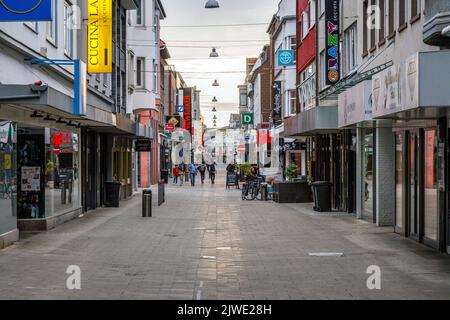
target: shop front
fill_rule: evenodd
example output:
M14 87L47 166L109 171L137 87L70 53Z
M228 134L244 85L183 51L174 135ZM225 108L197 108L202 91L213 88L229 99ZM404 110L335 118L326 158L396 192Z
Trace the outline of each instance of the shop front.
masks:
M351 135L352 142L350 149L351 157L353 157L354 171L348 175L349 182L354 181L354 188L349 187L349 199L354 199L354 207L358 218L367 220L376 223L376 195L375 164L376 150L375 146L376 140L376 134L372 119L372 104L371 100L372 80L366 80L355 84L339 94L338 98L339 114L339 127Z
M0 120L0 250L17 240L19 235L17 227L17 143L16 126L13 122Z
M286 119L285 124L285 136L292 138L301 139L306 141L305 163L307 177L309 182L320 181L329 181L332 185L332 203L333 209L341 211L354 212L355 208L354 186L355 168L355 160L356 156L355 152L356 134L355 130L340 130L338 126L338 107L325 105L313 108L300 113L294 117Z
M448 211L449 191L448 184L449 120L449 112L450 90L444 86L448 82L450 51L418 53L386 70L375 77L373 83L374 105L374 117L381 119L389 119L393 122L395 171L394 214L395 232L441 251L449 251L449 221L450 215Z

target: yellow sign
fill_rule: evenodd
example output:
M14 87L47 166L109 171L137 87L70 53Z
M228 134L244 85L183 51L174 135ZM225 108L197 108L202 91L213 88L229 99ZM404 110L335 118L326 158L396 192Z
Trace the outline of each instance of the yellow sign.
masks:
M4 157L4 169L7 170L11 170L12 168L11 155L9 154L5 154Z
M88 0L88 57L87 61L88 67L88 73L112 73L112 0Z

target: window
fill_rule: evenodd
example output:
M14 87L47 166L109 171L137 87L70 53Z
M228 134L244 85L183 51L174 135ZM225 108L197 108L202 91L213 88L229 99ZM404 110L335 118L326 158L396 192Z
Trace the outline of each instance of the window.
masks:
M319 15L322 16L320 15L324 14L325 10L325 0L319 0Z
M241 90L240 93L240 106L242 107L246 107L247 105L247 95L245 91Z
M421 0L411 0L411 19L413 20L412 22L418 21L414 19L420 16L421 10Z
M407 5L406 0L399 0L399 31L403 30L404 28L407 24L406 18L407 16Z
M376 30L375 26L377 25L378 21L374 21L375 23L374 27L373 25L370 31L370 49L371 51L375 49L376 45ZM376 1L374 0L370 0L371 9L375 7ZM371 14L374 14L374 11L372 10ZM379 17L375 17L376 20Z
M145 87L144 86L145 72L145 58L141 57L138 57L136 60L136 87L141 88Z
M323 89L326 85L326 63L325 54L325 50L321 52L319 58L319 64L320 62L319 70L322 69L323 71L324 72L320 72L320 78L319 76L320 84L320 89Z
M144 19L143 12L145 12L144 7L144 2L141 0L137 0L136 20L136 25L140 26L144 24Z
M356 38L357 36L357 23L356 23L351 26L345 31L344 39L345 65L345 70L347 74L357 67L357 58L356 60L357 52Z
M316 22L316 0L311 0L310 5L310 28L313 28Z
M291 36L287 38L287 49L290 50L294 50L295 52L296 48L296 36Z
M368 29L367 25L368 15L367 13L368 9L368 3L369 2L365 1L363 3L363 56L367 55L368 51Z
M303 39L308 35L310 27L309 14L309 8L306 8L302 15L303 27L302 26L303 31L302 36Z
M129 76L128 79L129 83L129 87L133 88L135 85L135 72L134 74L135 61L133 52L130 51L129 53L128 72Z
M37 34L38 32L38 22L36 21L32 22L24 22L24 25L28 27L31 30Z
M385 0L379 0L380 17L380 23L379 21L380 26L379 33L379 37L378 41L380 45L381 44L385 42L385 21L386 13L385 4Z
M388 25L389 23L388 30L389 36L391 36L395 34L395 18L396 12L395 8L396 0L388 0L389 4L388 13Z
M289 90L288 93L288 106L287 110L289 110L288 115L295 114L296 112L296 91L294 90Z
M52 21L47 22L46 30L47 40L49 40L52 44L56 45L57 37L57 22L58 24L57 16L58 18L57 11L57 2L56 0L52 0L51 4L52 8Z
M70 24L72 13L71 5L67 0L64 4L64 48L65 54L71 58L72 58L73 54L73 47L74 39L72 27L71 28Z

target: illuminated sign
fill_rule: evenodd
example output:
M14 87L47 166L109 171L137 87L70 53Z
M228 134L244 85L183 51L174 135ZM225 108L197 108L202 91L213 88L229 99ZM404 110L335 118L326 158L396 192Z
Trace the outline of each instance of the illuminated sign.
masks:
M51 0L0 0L0 21L51 21L52 17Z
M325 14L326 34L326 64L325 68L326 72L326 85L335 85L340 79L340 65L339 60L340 56L339 47L339 33L340 29L339 22L339 0L330 0L326 2Z
M88 0L88 73L112 73L112 0Z
M191 96L187 94L191 90L187 90L184 95L184 104L185 110L183 116L184 120L184 124L183 128L191 132L192 126L192 122L191 115L192 111L191 104Z

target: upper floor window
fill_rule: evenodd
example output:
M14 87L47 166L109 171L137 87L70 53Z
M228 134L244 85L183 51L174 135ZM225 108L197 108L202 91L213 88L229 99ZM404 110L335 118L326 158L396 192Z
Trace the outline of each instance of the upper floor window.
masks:
M302 15L302 36L303 40L308 35L310 27L310 23L309 19L310 17L309 12L309 8L306 8Z
M64 35L64 48L65 54L71 58L73 57L73 52L74 38L73 29L71 25L72 17L72 4L65 0L64 5L64 29L63 27Z
M46 31L47 40L49 40L52 44L56 45L57 43L57 27L58 21L57 16L58 18L57 11L57 2L56 0L52 0L51 4L52 8L52 21L47 22Z
M399 21L399 26L400 32L407 24L407 2L406 0L399 0L399 15L398 13Z
M143 57L138 57L136 60L136 87L139 88L143 88L145 84L145 58Z
M316 20L316 0L311 0L309 5L310 7L310 28L313 28L315 26Z
M136 20L136 25L138 25L139 26L144 24L144 18L143 13L145 12L144 7L144 1L141 0L137 0Z
M320 15L324 14L325 10L325 1L327 0L318 0L319 2L319 15L322 16Z
M411 19L415 19L416 17L420 16L421 12L421 0L411 0Z
M344 38L345 66L345 70L347 74L357 67L357 24L355 23L346 30L344 34Z

